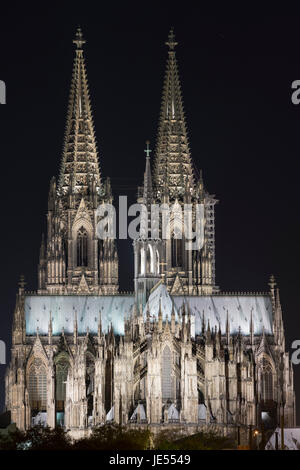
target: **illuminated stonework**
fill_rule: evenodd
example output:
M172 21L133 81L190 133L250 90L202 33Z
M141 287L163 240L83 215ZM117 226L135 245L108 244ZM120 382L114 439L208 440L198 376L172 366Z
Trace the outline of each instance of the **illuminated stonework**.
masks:
M194 431L201 428L218 426L226 433L236 426L259 426L265 418L274 427L284 411L286 425L295 426L295 401L292 366L286 348L279 292L272 276L268 293L221 293L215 282L214 204L218 201L204 189L202 177L195 174L189 149L175 54L176 43L172 31L167 42L169 51L153 174L148 145L143 188L139 189L138 200L149 206L154 203L203 203L205 208L204 247L196 251L184 252L184 240L153 238L141 227L140 237L134 242L134 293L122 294L118 292L118 257L114 240L101 241L96 237L97 208L100 203L113 201L109 180L102 182L96 147L82 46L85 42L79 29L75 41L76 49L63 155L58 185L51 179L47 217L48 231L42 242L38 272L39 287L36 293L26 292L24 280L20 282L14 315L11 360L6 378L6 407L19 428L25 429L41 422L50 426L63 425L76 437L89 431L93 426L113 421L131 426L179 426Z

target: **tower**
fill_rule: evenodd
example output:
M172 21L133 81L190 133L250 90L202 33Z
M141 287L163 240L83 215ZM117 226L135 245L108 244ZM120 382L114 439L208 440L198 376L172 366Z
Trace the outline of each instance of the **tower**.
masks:
M76 46L64 149L59 180L51 179L48 204L48 230L41 242L38 292L26 292L24 277L20 282L13 319L11 359L6 376L6 408L19 429L27 429L34 425L65 426L74 440L89 435L93 427L113 422L123 425L158 430L158 426L188 433L212 429L226 435L238 429L248 437L249 426L273 427L283 420L287 427L295 424L295 396L293 382L293 368L285 348L285 336L281 303L274 277L270 279L270 291L263 293L236 292L226 293L216 292L214 264L214 207L216 200L205 191L201 173L197 176L193 168L188 142L175 55L176 42L172 30L167 43L169 50L158 137L152 173L150 143L146 143L146 162L143 185L139 190L138 201L142 206L139 236L134 242L135 270L135 293L118 293L118 259L113 239L98 240L97 233L100 210L106 202L113 202L109 178L102 182L95 140L83 53L84 40L79 28L74 42ZM181 219L180 212L188 207L192 216L193 230L197 230L197 207L203 206L203 245L193 250L185 250L188 236L184 226L182 238L178 237ZM163 212L173 205L177 208L170 213L170 238L164 237Z
M155 153L152 178L148 146L143 189L141 187L138 201L150 209L151 203L160 208L152 218L151 233L141 227L140 237L135 243L135 286L138 297L145 298L149 293L149 288L156 280L163 279L171 293L200 295L213 293L218 290L215 284L215 240L214 207L218 201L205 190L201 172L197 177L190 153L181 89L175 52L176 42L173 30L171 30L167 41L168 55ZM190 220L192 232L199 233L202 226L202 235L196 248L190 249L193 238L188 232L187 220ZM169 217L169 234L164 228L164 217ZM149 223L152 217L147 216Z
M145 149L146 157L146 165L144 175L144 182L143 186L140 190L138 201L146 211L142 212L140 228L140 237L134 241L134 265L135 275L134 279L136 298L138 305L146 303L148 295L153 287L161 278L161 258L163 242L158 236L152 236L151 224L158 228L158 222L157 218L151 217L151 210L152 206L155 202L152 181L150 161L150 142L147 140Z
M39 282L39 293L100 293L109 294L118 292L118 258L114 239L99 240L97 236L97 209L100 203L112 203L110 180L102 181L98 157L85 63L83 49L85 42L79 27L74 42L76 47L68 108L66 128L60 172L57 185L55 177L51 180L48 200L47 231L46 241L42 239L38 274Z

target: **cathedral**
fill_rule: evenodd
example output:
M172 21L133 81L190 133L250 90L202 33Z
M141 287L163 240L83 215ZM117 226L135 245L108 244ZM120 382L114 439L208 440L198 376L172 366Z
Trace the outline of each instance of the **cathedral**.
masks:
M75 437L86 435L93 427L112 422L135 427L148 427L153 430L180 429L196 432L202 429L220 429L225 434L238 427L275 427L283 420L285 426L295 426L295 399L292 365L285 347L285 337L279 292L274 277L270 277L267 292L223 292L216 282L215 247L215 206L218 201L205 187L202 176L193 165L189 145L175 49L177 43L172 29L167 40L167 59L156 145L152 163L147 143L143 185L137 189L137 202L149 208L155 204L190 204L194 224L196 205L203 206L203 242L198 249L186 250L186 234L176 237L177 218L171 218L171 236L163 239L160 219L155 237L147 224L140 224L139 235L133 242L134 270L134 293L119 293L117 244L114 238L99 239L97 231L99 205L113 203L113 194L109 178L104 179L98 158L84 54L84 39L79 28L74 39L75 52L63 150L58 178L51 178L48 201L47 233L42 237L38 270L38 288L36 292L26 292L24 278L20 280L13 320L11 359L6 375L6 408L19 429L24 430L36 425L63 426Z

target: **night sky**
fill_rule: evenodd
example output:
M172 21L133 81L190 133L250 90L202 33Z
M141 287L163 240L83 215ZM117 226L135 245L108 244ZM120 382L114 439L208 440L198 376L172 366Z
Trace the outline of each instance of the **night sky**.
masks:
M41 235L46 226L47 201L50 178L58 173L61 156L74 51L72 40L80 23L86 41L85 54L102 176L111 176L114 195L127 194L131 202L135 202L137 187L142 183L145 161L145 141L149 139L153 148L156 137L167 51L164 43L172 25L179 44L176 48L192 155L196 168L202 168L206 187L220 202L216 209L216 266L217 284L225 291L267 291L270 274L274 274L279 284L286 332L286 346L290 353L292 340L300 339L299 298L299 199L300 107L291 103L291 83L300 78L300 16L203 16L200 9L190 6L174 12L167 6L142 8L143 2L139 8L115 6L100 13L91 11L89 16L69 7L46 11L39 15L29 10L6 11L1 14L0 44L0 79L5 81L7 89L7 104L0 107L1 215L1 289L0 338L6 342L8 362L13 311L19 276L24 273L29 290L37 289L37 267ZM120 276L120 290L133 290L133 261L132 240L119 242ZM0 410L4 405L4 365L0 365ZM294 367L297 396L300 396L300 365ZM300 425L300 404L297 418Z

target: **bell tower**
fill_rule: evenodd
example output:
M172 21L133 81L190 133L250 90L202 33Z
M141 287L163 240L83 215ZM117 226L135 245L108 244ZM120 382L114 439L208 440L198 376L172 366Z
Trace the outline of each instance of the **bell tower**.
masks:
M163 279L169 291L174 294L197 295L215 293L218 289L215 283L215 240L214 207L218 201L205 190L202 173L198 173L193 163L190 150L175 49L177 44L172 28L166 43L168 47L168 57L163 89L161 108L153 168L151 173L148 145L144 182L144 186L140 189L139 200L149 208L153 204L160 207L159 215L155 217L155 222L158 226L155 237L149 238L141 226L141 238L135 242L135 282L136 292L142 292L147 296L149 292L149 285L153 286L154 282ZM185 221L185 215L189 218L192 232L198 233L200 229L197 223L202 224L202 241L198 248L188 249L190 242L190 238ZM166 207L169 212L169 234L165 236L163 225L163 212Z
M151 220L151 207L154 202L151 170L150 159L150 142L147 140L145 149L146 157L146 165L144 175L144 182L143 187L139 188L138 203L142 204L148 211L141 214L140 234L139 238L134 241L134 270L135 274L134 279L137 304L145 304L152 288L160 279L161 265L162 241L158 238L153 237L153 230L151 230L151 223L157 226L157 220Z
M47 228L46 242L43 238L40 254L39 273L39 293L79 293L112 294L118 292L118 258L114 239L99 240L97 236L97 209L100 203L112 202L112 193L109 179L103 182L101 175L98 156L83 49L85 42L79 27L74 40L75 48L75 53L62 158L58 184L54 176L51 181L48 201Z

